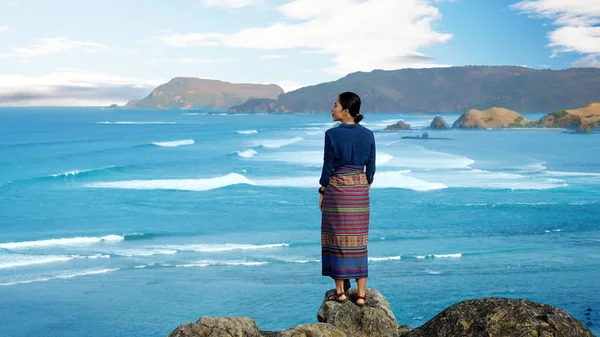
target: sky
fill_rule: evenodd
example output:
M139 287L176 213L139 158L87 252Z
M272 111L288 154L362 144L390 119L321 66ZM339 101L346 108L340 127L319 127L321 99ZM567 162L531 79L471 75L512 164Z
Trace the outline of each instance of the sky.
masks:
M600 67L600 0L214 0L0 0L0 106L104 106L146 96L157 86L175 77L195 77L239 83L278 84L287 92L309 85L336 80L352 72L361 71L476 65L508 65L557 70L573 67Z

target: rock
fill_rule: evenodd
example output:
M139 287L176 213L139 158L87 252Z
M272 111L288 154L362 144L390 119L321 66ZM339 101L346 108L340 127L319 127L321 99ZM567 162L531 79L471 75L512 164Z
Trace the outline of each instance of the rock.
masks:
M583 108L572 110L562 110L553 112L548 114L540 120L540 124L545 127L557 127L577 130L579 132L589 132L598 128L600 121L600 101L589 105Z
M201 317L195 324L189 323L185 323L181 325L168 335L168 337L262 337L255 322L255 321L247 317Z
M276 99L262 98L256 98L252 99L249 99L243 104L231 107L228 111L237 112L273 112L288 112L282 104L278 103Z
M452 127L455 128L501 128L514 127L534 126L538 125L534 122L526 119L518 113L507 109L494 107L483 111L472 109L462 114L454 123Z
M398 327L398 336L403 337L411 331L413 330L411 327L404 325L399 324Z
M568 314L564 310L547 305L541 304L526 300L502 298L483 298L464 301L454 305L446 309L422 326L403 335L403 337L444 337L448 336L461 337L516 336L523 337L594 337L590 330L585 327L582 323Z
M352 337L365 336L379 336L394 337L398 336L398 325L395 317L391 310L388 302L376 289L366 289L366 305L362 308L358 306L354 303L356 299L356 289L351 289L348 293L350 301L343 303L339 303L335 301L329 301L326 299L335 295L335 289L329 291L325 294L325 298L318 312L317 317L318 321L331 324L347 333L347 335Z
M430 128L435 129L449 129L450 127L450 125L440 116L436 116L433 120L430 125Z
M404 121L400 121L395 124L390 125L385 128L385 131L407 130L411 130L411 126L410 125L403 122Z
M322 323L316 323L312 324L300 325L294 328L283 331L275 336L280 337L347 337L348 335L343 331L330 324Z

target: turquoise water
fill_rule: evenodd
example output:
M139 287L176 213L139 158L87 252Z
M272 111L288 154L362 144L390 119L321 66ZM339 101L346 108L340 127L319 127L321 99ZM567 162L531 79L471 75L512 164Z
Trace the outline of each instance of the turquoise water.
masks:
M314 321L324 293L334 282L320 275L320 218L317 188L322 158L323 132L333 125L328 114L237 115L208 111L124 111L93 108L0 108L0 325L3 336L165 336L181 323L212 315L252 316L262 330L276 330ZM369 285L386 295L399 322L416 328L451 304L470 298L492 296L524 298L564 308L598 334L600 327L600 134L570 135L559 130L429 131L431 137L447 137L453 140L402 140L402 136L418 134L422 131L383 132L383 127L402 119L418 128L426 126L434 116L419 114L366 114L365 125L375 131L378 148L378 166L371 194L372 206L369 249L370 263ZM443 115L451 123L459 116Z

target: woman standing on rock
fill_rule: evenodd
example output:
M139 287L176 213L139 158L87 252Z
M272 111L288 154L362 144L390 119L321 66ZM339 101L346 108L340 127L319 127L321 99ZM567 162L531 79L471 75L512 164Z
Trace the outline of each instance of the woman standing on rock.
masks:
M368 268L368 253L367 249L370 209L369 191L375 172L375 142L373 132L359 124L363 117L360 113L361 100L355 93L345 92L338 96L334 106L331 110L333 121L341 121L340 125L325 132L324 161L319 189L320 197L319 205L322 212L321 236L322 242L322 275L335 279L336 293L334 300L341 302L349 301L346 292L349 287L349 279L355 278L358 286L356 305L364 306ZM346 280L347 287L343 286Z

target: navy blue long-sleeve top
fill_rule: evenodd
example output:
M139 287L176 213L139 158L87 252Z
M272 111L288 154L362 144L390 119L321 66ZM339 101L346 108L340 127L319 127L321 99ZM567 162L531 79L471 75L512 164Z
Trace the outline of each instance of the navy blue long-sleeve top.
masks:
M321 186L327 186L332 173L336 167L345 166L352 166L358 168L365 168L368 183L371 184L373 181L375 170L376 147L373 132L359 124L342 124L338 126L327 130L325 134L324 149L324 160L320 182Z

